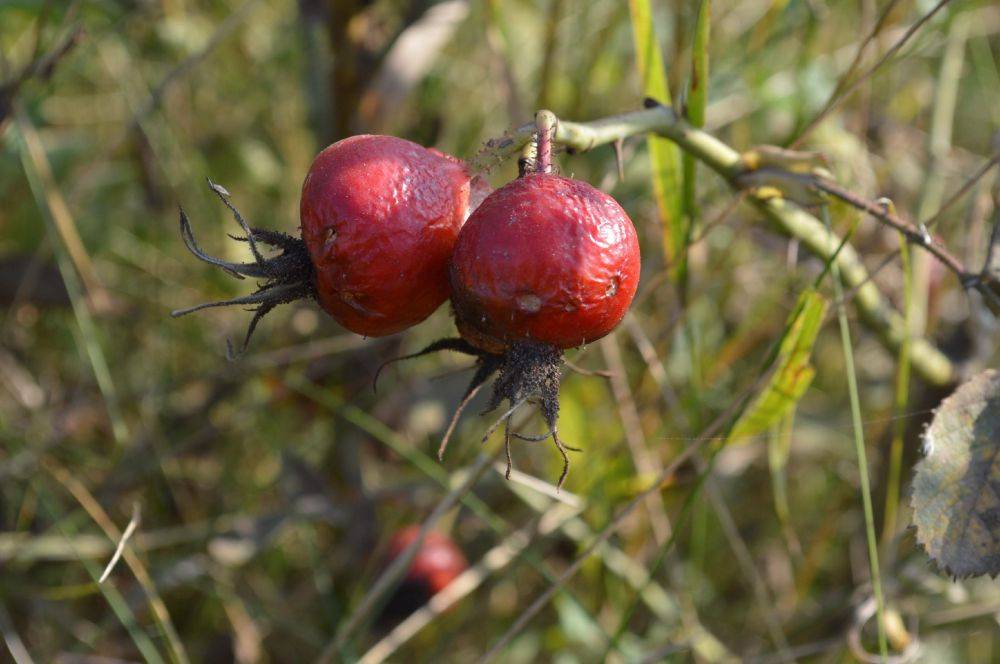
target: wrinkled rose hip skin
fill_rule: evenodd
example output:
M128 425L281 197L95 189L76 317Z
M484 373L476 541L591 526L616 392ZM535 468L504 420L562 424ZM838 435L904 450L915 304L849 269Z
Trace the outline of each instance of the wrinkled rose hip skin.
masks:
M544 172L529 173L493 192L478 206L461 230L451 263L452 303L460 338L441 339L408 358L442 350L451 350L477 357L476 371L444 435L438 453L442 457L462 411L491 376L497 374L487 412L507 401L510 407L487 429L484 441L502 424L504 431L508 479L512 468L511 437L533 442L551 438L564 460L558 486L563 484L569 468L568 450L575 450L561 442L556 425L563 350L596 340L610 333L626 314L637 289L640 270L639 246L632 221L614 199L586 183ZM537 404L548 430L537 436L510 431L513 412L529 401Z
M511 182L488 196L469 218L455 246L451 269L452 301L460 331L469 342L485 351L501 352L513 342L532 341L567 350L606 336L623 319L638 287L640 266L639 247L632 221L614 199L584 182L549 174L531 174Z
M209 303L173 312L177 316L208 307L230 304L251 305L255 313L248 328L244 349L259 319L277 305L305 297L315 298L322 308L349 331L368 336L384 336L404 330L429 316L449 296L448 262L458 233L471 208L487 194L490 187L480 178L471 178L461 160L392 136L359 135L336 142L317 155L304 182L300 205L302 240L274 231L250 228L228 200L228 192L214 184L210 186L232 211L243 229L255 259L252 263L231 263L205 255L196 245L186 217L181 211L182 238L196 256L240 278L249 276L264 281L257 293L227 301ZM256 244L265 243L280 250L277 256L264 258Z
M386 136L356 136L337 142L319 154L305 179L300 206L302 236L316 271L316 296L323 309L350 331L369 336L381 336L399 332L425 319L449 297L448 260L470 204L470 178L461 162L402 139Z

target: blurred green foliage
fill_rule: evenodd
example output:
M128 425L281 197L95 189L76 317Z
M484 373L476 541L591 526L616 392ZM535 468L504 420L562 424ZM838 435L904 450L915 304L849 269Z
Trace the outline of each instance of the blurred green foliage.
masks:
M348 133L391 133L470 158L486 139L531 119L539 96L559 116L584 121L637 108L642 96L627 2L506 0L431 2L392 0L158 0L0 3L0 81L8 82L78 25L84 33L50 69L3 90L11 104L0 144L0 633L12 652L20 645L37 661L74 661L91 654L127 659L296 662L316 658L379 575L390 533L425 518L444 494L438 481L472 463L487 419L466 414L437 477L413 457L392 451L387 439L430 457L467 380L460 358L425 358L390 369L374 395L369 381L380 362L454 332L447 306L406 334L371 341L349 335L307 303L286 306L264 321L245 358L227 363L224 340L241 336L248 315L235 309L170 320L172 308L244 292L248 286L190 258L177 233L177 206L183 204L205 249L236 260L244 249L224 236L237 228L203 181L222 183L252 224L295 232L300 182L319 149ZM592 662L628 615L610 658L655 661L668 645L679 662L727 652L756 661L781 661L782 649L809 661L845 661L854 611L869 592L858 478L839 335L827 316L811 355L815 378L796 410L794 425L725 449L714 461L713 482L723 505L708 500L696 465L685 464L657 498L634 513L611 543L634 562L649 567L660 553L652 522L667 515L678 530L653 580L678 607L673 621L653 611L603 558L594 557L512 644L504 661ZM560 170L611 192L632 215L643 243L643 282L632 317L617 331L628 397L616 396L604 378L567 374L562 390L561 435L586 451L575 455L565 490L582 500L581 520L595 533L649 480L635 465L635 428L657 467L665 465L741 395L754 388L798 298L824 267L768 227L706 168L699 168L685 305L667 279L644 139L626 141L620 182L611 148L558 157ZM952 1L811 135L805 145L825 153L842 184L869 197L890 195L900 211L932 213L993 154L1000 121L1000 10L992 0ZM887 2L749 0L712 3L706 128L738 149L786 143L820 111ZM932 569L914 541L906 509L881 550L887 602L921 641L928 661L990 662L1000 654L997 586L988 580L952 582ZM545 536L394 654L395 659L468 661L485 651L583 546L561 531ZM925 334L963 366L997 365L997 331L939 265L920 261ZM895 358L861 327L854 336L877 518L886 502L886 462L893 425ZM443 524L473 562L536 514L492 471ZM996 212L995 168L936 227L954 252L979 266ZM699 2L650 2L673 97L687 89ZM907 407L903 491L909 483L921 428L946 392L914 383ZM94 582L115 548L105 526L124 528L137 502L143 518L130 543L147 584L123 561L103 585ZM897 2L863 62L874 63L933 2ZM59 231L43 220L55 215L78 233L95 278L67 291L58 266L82 270ZM866 218L852 239L873 271L897 245L897 237ZM545 480L556 479L561 461L548 446L523 444L514 449L516 468ZM24 149L36 131L53 180L34 193L28 179L41 177ZM900 305L903 279L896 259L875 274L878 287ZM570 355L585 368L606 368L610 353L598 343ZM789 437L780 479L768 463L768 437ZM381 635L377 625L364 629L340 657L361 656ZM771 483L787 476L787 521L776 514ZM392 58L392 49L416 29L414 43L437 46ZM99 385L90 348L105 358L111 385ZM489 174L497 186L517 173L511 162ZM841 233L858 219L838 206L834 221ZM942 66L946 51L957 42L959 70ZM122 413L116 439L109 397ZM429 38L432 11L445 38ZM375 418L385 429L362 426L359 414ZM874 650L871 624L861 640ZM742 546L751 565L736 564Z

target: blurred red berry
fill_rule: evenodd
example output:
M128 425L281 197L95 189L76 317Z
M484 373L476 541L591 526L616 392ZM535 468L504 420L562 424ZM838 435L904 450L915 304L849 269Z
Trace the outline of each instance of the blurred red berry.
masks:
M407 571L405 581L426 583L430 596L441 591L468 567L467 560L462 552L448 536L431 530L426 536ZM414 525L405 528L395 533L390 540L388 558L390 562L399 556L412 542L416 540L420 530L419 526Z
M401 620L422 606L468 568L468 563L463 553L450 538L443 534L433 531L428 533L419 549L399 586L386 604L380 618L381 624L386 627ZM421 527L415 525L404 528L391 536L388 548L387 565L397 558L418 536Z

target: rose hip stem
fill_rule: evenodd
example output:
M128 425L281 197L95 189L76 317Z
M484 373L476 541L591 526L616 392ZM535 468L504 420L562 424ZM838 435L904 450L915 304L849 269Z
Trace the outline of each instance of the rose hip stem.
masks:
M558 120L552 112L547 110L541 110L536 113L536 138L537 143L535 173L552 173L552 142L555 135Z

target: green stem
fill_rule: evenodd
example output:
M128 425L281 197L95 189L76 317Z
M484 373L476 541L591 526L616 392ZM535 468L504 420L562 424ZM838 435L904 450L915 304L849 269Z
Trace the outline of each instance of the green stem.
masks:
M536 113L536 138L537 142L535 172L544 174L552 172L552 141L554 130L558 122L555 115L551 111L541 110Z
M875 529L860 403L850 330L843 295L843 288L838 274L839 269L836 261L831 264L840 330L847 377L852 419L852 425L859 471L871 576L873 591L876 600L879 650L884 662L888 657L888 650L884 619L884 604L879 567L879 557ZM829 213L824 205L821 212L829 228Z
M882 538L883 546L888 546L896 532L898 508L900 497L900 488L905 429L907 420L903 416L906 412L909 396L910 368L910 340L906 338L900 348L896 375L893 432L889 456L885 510ZM904 281L903 315L906 328L912 332L914 301L914 282L910 251L905 237L901 234L899 239L900 245L901 265ZM891 201L887 201L887 206L892 207Z

